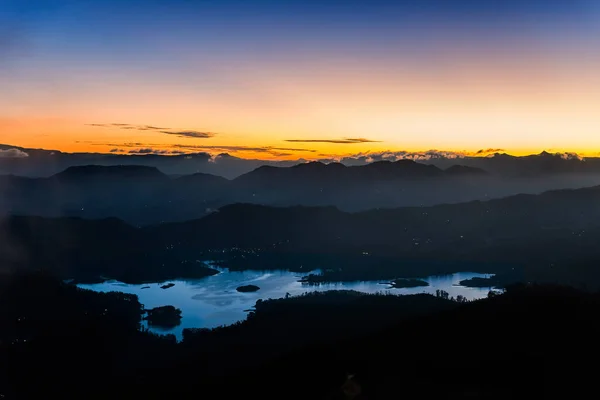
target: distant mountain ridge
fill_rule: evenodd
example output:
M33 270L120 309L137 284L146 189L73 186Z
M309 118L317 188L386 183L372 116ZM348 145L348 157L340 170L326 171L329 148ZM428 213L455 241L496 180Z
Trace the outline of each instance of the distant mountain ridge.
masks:
M574 155L557 153L554 154L544 151L539 154L523 156L515 156L504 153L498 153L485 157L468 157L460 158L460 164L466 166L484 169L490 173L498 175L519 177L520 176L526 176L536 177L541 175L562 174L581 174L600 173L600 158L596 157L579 157ZM428 162L441 168L446 168L457 162L455 159L439 158L433 158Z
M0 157L0 174L12 174L33 177L47 177L62 171L71 166L92 165L139 165L155 167L168 175L187 175L199 172L222 176L231 179L250 172L263 165L285 167L305 163L304 159L280 161L252 160L239 158L226 153L213 156L205 152L185 154L142 154L66 153L56 150L33 149L4 144L0 144L0 150L13 152ZM434 165L442 169L446 169L456 164L482 169L494 175L514 177L523 176L535 176L553 174L579 174L600 173L600 157L580 157L570 154L553 154L545 151L537 155L521 156L514 156L499 152L486 156L446 156L435 154L428 157L415 159L418 163ZM349 166L364 165L379 161L402 161L397 159L411 156L392 153L388 154L342 158L339 163ZM335 160L328 159L320 161L328 164Z
M355 185L376 182L374 181L409 180L435 178L454 176L458 170L462 171L461 175L483 175L487 173L478 168L455 165L447 170L443 170L435 166L423 164L410 160L400 160L395 162L381 161L359 166L348 166L338 163L311 162L288 167L282 167L264 166L234 179L235 182L251 183L260 185L268 179L269 186L278 185L296 184L300 182L310 184L330 185L349 184Z
M298 163L300 161L272 161L245 159L238 158L225 153L212 156L208 153L203 152L180 154L154 154L82 153L67 153L56 150L35 149L9 145L0 144L0 150L13 152L4 157L0 153L0 174L10 174L29 177L48 177L63 171L68 168L74 166L99 165L104 166L133 165L155 167L167 175L187 175L200 172L227 177L231 179L263 165L290 166Z
M390 208L408 206L426 206L502 197L518 193L539 193L545 190L589 186L600 183L600 175L552 175L545 177L502 178L476 167L455 164L445 167L424 164L409 160L375 162L362 166L348 166L338 163L309 162L286 167L262 166L231 180L202 172L180 176L168 176L156 167L140 165L91 165L73 166L47 178L31 178L0 174L0 214L36 215L49 217L72 216L90 218L118 217L137 225L144 225L197 218L225 205L236 203L249 203L276 206L335 206L345 211L359 211L377 208Z

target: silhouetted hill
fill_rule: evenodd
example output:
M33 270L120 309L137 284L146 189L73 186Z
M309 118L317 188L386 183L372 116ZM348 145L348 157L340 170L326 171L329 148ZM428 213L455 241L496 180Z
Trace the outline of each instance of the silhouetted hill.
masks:
M116 279L127 282L159 281L183 277L198 278L214 274L218 272L195 262L188 262L162 248L157 248L156 243L142 231L114 218L99 220L85 220L77 218L68 218L52 219L36 217L23 217L13 216L0 221L0 265L15 270L45 270L66 279L74 278L80 281L94 281L106 279Z
M332 208L312 208L308 207L274 208L247 204L227 206L203 219L175 224L167 224L146 230L164 242L177 243L182 251L203 250L206 257L212 257L210 251L224 249L230 254L224 265L234 268L276 269L284 267L299 271L321 268L343 271L323 273L332 280L386 279L470 270L481 272L507 272L516 267L527 265L524 279L547 279L551 281L565 281L578 285L599 285L600 277L591 266L600 259L596 244L600 237L600 209L596 206L600 200L600 187L585 189L548 192L542 195L522 195L497 200L430 207L377 210L351 214Z
M445 174L439 168L429 165L421 164L408 160L403 160L395 162L382 161L355 167L347 167L339 163L332 163L326 164L319 162L311 162L290 167L272 167L264 166L237 178L233 181L251 185L257 189L264 185L279 187L302 184L335 186L342 184L361 185L379 180L414 179L439 177Z
M375 162L362 167L349 167L350 171L356 171L360 176L361 172L364 178L371 179L391 179L406 178L410 179L419 178L424 178L439 177L443 175L443 171L432 165L428 165L417 163L411 160L400 160L395 162L383 161Z
M595 337L600 331L600 324L589 319L599 309L598 295L579 292L567 288L546 286L531 286L511 290L507 294L476 302L464 304L445 311L398 321L395 325L364 336L306 347L282 356L263 369L252 371L245 370L237 376L242 388L267 376L275 383L262 393L266 397L276 398L276 394L295 384L298 375L309 370L311 378L296 387L292 396L299 399L310 397L344 399L343 385L350 375L361 391L361 398L375 399L437 397L486 399L491 398L579 397L594 389L593 372L586 360L592 355L596 357ZM231 393L240 393L232 388Z
M103 166L95 165L88 165L86 166L76 166L67 168L66 170L53 176L56 180L67 183L84 183L88 184L93 183L97 180L104 181L108 181L108 183L115 184L122 180L127 180L131 183L137 183L148 180L164 181L168 179L167 176L162 173L155 167L150 167L134 165Z
M219 231L224 231L232 244L239 240L260 241L260 235L275 235L289 239L318 243L343 242L356 236L379 245L389 243L401 248L407 245L414 249L413 239L420 241L420 249L437 247L436 237L452 236L456 243L492 240L498 235L508 234L526 238L531 230L552 232L563 228L580 229L594 227L596 218L600 217L600 210L596 205L600 198L600 186L587 189L552 191L539 195L519 195L485 202L477 201L450 205L374 210L356 213L345 213L334 207L292 207L282 208L248 204L238 204L222 207L219 211L199 220L163 225L159 228L162 232L182 230L188 233L192 231L206 231L213 235L214 240L218 240ZM181 239L187 242L204 242L205 238L184 234ZM256 233L248 238L246 229ZM401 238L408 238L408 243Z
M68 216L92 218L118 217L134 223L156 223L168 220L182 220L199 217L205 214L207 208L214 208L228 202L222 199L228 197L226 192L229 181L223 178L207 174L196 174L173 179L153 167L129 165L117 166L105 166L92 165L72 167L48 178L26 178L11 176L0 176L0 188L4 196L0 199L0 213L8 214L35 215L54 217Z
M42 274L2 276L0 282L0 323L3 328L0 334L0 387L5 398L38 398L43 393L64 398L93 398L120 397L116 387L134 386L139 389L141 385L135 383L134 372L144 365L151 368L159 367L157 356L165 345L174 343L156 338L140 331L142 307L136 296L117 292L101 293L78 289L74 286L64 284ZM137 377L143 380L143 373Z
M574 169L572 174L552 173L539 176L534 180L529 177L506 177L488 173L475 166L455 164L468 159L455 160L445 169L408 160L375 162L367 165L349 167L339 163L308 162L288 167L263 166L232 180L201 172L177 177L165 175L154 166L122 165L109 166L101 165L74 166L48 178L27 178L12 176L0 176L0 214L36 215L50 217L70 216L88 218L118 217L136 225L147 225L199 218L222 206L237 203L249 203L283 207L288 206L335 206L341 210L353 212L379 208L393 208L409 206L428 206L494 198L521 193L536 194L548 189L573 188L598 184L600 177ZM546 159L549 164L568 162L580 163L580 160L567 160L550 154L535 156L535 160ZM232 161L233 157L221 155L216 158ZM529 162L527 157L520 157L518 163ZM155 158L162 156L146 155Z
M0 174L13 174L32 177L47 177L72 166L91 165L140 165L158 168L166 174L186 175L199 172L222 176L232 179L265 165L282 167L295 165L305 162L301 159L286 161L251 160L239 158L226 153L213 156L207 153L175 154L132 154L66 153L56 150L33 149L10 145L0 144L0 150L13 150L18 156L0 158ZM525 156L512 156L499 151L488 156L445 157L437 154L417 161L423 164L431 164L443 169L457 164L479 168L495 175L509 177L544 176L556 174L579 175L584 174L600 174L600 157L580 157L570 154L542 152L541 154ZM367 157L350 157L341 160L346 165L365 165ZM321 160L328 163L332 160ZM393 151L390 156L393 160Z
M430 163L441 168L447 168L457 163L466 166L479 168L499 176L512 177L534 177L539 179L545 176L560 175L575 175L598 174L600 171L600 158L594 157L579 157L575 155L556 153L554 154L545 151L539 154L524 156L514 156L503 153L496 153L486 157L466 157L458 159L450 158L437 158L429 160Z
M287 166L294 165L302 161L270 161L250 159L243 159L223 154L212 156L205 152L181 154L176 148L171 154L135 154L135 148L124 154L114 153L107 154L101 153L68 153L57 150L34 149L4 144L0 144L0 150L11 150L19 155L14 157L0 157L0 174L13 174L30 177L47 177L60 172L72 166L99 165L107 166L126 165L140 165L150 167L155 167L167 174L187 175L199 172L233 178L250 171L262 165L270 165Z
M205 276L205 272L194 260L214 259L233 269L289 269L307 274L314 269L323 269L322 274L312 278L315 282L353 280L387 280L465 271L503 274L518 270L522 279L549 282L563 282L582 287L600 287L600 271L594 266L600 259L597 243L600 239L600 186L586 189L553 191L538 195L519 195L502 199L435 206L375 210L349 214L334 207L272 207L249 204L237 204L225 206L201 219L178 223L167 223L139 229L115 220L50 219L27 217L10 217L0 226L3 237L1 257L8 265L49 268L62 274L90 279L103 275L131 281L173 278L179 276Z

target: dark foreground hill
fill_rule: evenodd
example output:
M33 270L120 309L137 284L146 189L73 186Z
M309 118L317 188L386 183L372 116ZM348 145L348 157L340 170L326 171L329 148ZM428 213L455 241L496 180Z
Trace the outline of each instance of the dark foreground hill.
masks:
M600 312L599 295L556 286L529 286L510 288L506 294L471 303L465 303L429 296L372 296L353 293L329 293L267 302L258 305L256 315L237 325L210 331L187 331L184 342L178 345L169 337L162 338L137 330L142 309L134 296L81 291L48 278L26 276L15 279L3 279L0 308L0 394L9 399L52 397L63 398L247 398L330 399L346 399L343 385L351 375L352 384L360 393L359 399L417 398L547 398L553 396L578 398L595 390L594 369L590 362L600 356L596 343L600 328L596 315Z
M343 385L349 374L360 388L362 399L413 398L528 398L562 396L573 398L583 396L594 387L593 371L585 359L599 355L594 336L599 332L599 324L591 319L599 305L597 295L589 295L559 287L530 287L519 289L499 297L466 305L447 311L406 320L375 333L368 334L358 339L337 341L335 345L325 344L295 352L270 363L265 369L245 377L244 383L259 382L262 377L269 377L281 391L293 385L295 398L307 398L313 393L323 394L322 398L349 398L343 395ZM293 378L302 373L311 376L299 383Z

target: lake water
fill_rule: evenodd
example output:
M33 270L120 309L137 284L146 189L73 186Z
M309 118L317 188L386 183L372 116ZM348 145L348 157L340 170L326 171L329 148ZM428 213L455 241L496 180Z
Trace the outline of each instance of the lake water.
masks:
M459 281L476 277L489 277L490 275L464 272L440 276L432 276L424 279L431 286L414 288L396 289L379 281L334 283L315 286L298 282L300 275L287 271L270 271L266 272L256 271L230 272L221 269L219 274L197 280L175 280L162 283L142 284L126 284L115 281L109 281L97 284L80 284L79 287L101 292L117 291L137 295L140 302L147 308L171 305L181 309L183 318L180 325L172 329L165 329L150 327L151 331L163 334L174 334L181 340L183 328L210 328L231 324L246 318L246 310L251 309L258 299L281 298L288 294L297 296L306 292L334 290L353 290L368 293L382 292L400 294L434 293L438 289L445 290L452 296L462 295L468 299L475 299L487 296L489 288L470 288L459 285ZM249 284L259 286L261 290L251 293L238 293L236 287ZM176 285L168 289L159 288L167 282Z

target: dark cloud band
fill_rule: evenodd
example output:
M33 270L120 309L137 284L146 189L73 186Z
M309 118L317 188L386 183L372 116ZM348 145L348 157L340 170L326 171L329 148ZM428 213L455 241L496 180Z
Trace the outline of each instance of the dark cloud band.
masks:
M152 125L142 125L119 123L113 123L105 124L94 123L85 125L89 126L108 128L114 128L126 130L151 131L161 132L160 133L182 137L202 139L210 138L214 137L217 133L211 132L189 130L175 131L170 128L154 126Z
M215 136L216 134L212 132L190 131L159 131L162 133L170 135L175 135L180 137L199 138L205 139L206 138L211 138Z
M285 140L286 142L305 143L323 143L344 144L348 144L371 143L381 142L380 141L372 140L364 138L344 138L342 139L289 139Z

